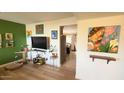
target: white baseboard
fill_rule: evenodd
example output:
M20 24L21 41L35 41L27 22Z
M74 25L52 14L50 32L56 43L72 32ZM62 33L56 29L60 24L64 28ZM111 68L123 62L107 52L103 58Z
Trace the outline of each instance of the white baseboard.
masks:
M13 63L16 63L20 61L23 61L23 59L21 59L11 62L4 64L0 65L0 68L4 67Z

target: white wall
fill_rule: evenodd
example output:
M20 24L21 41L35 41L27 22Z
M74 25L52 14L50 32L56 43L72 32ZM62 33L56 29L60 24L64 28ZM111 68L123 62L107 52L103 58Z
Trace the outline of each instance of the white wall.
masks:
M72 39L72 35L66 35L66 43L70 43L71 45Z
M118 16L113 16L109 17L99 18L84 20L78 20L78 24L77 39L77 47L76 70L76 78L81 79L124 79L124 16L122 15ZM103 53L95 52L88 52L87 49L88 33L88 29L89 27L106 26L110 26L113 25L121 25L120 39L119 44L119 49L118 54ZM101 55L114 57L118 60L116 61L111 61L108 65L106 61L107 60L95 59L94 63L93 61L92 63L92 59L89 58L90 53L91 54Z
M42 22L33 24L27 24L26 26L26 30L32 30L33 32L33 36L46 36L50 37L50 45L56 45L56 51L58 54L58 62L57 66L60 66L60 38L56 39L51 39L51 30L58 30L58 38L60 36L59 29L60 26L70 25L75 24L77 24L76 18L74 17L69 17L71 18L66 18L59 20L50 21L46 22ZM44 34L42 35L36 35L35 32L35 25L38 24L44 24ZM27 44L30 45L31 45L30 37L27 37ZM47 64L52 64L50 63L49 63Z
M76 34L77 32L77 25L71 25L67 26L64 26L63 30L63 34L66 34L64 35L69 34Z
M77 25L73 24L75 25L64 26L63 30L63 34L66 35L66 43L70 43L71 45L71 50L74 50L74 45L76 48L76 39L77 29Z

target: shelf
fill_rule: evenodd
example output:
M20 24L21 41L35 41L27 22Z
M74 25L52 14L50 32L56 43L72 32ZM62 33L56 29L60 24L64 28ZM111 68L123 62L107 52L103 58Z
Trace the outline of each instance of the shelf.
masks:
M105 56L92 55L90 55L90 59L91 57L93 62L94 62L94 59L100 59L107 60L107 64L109 64L110 61L116 61L116 58Z

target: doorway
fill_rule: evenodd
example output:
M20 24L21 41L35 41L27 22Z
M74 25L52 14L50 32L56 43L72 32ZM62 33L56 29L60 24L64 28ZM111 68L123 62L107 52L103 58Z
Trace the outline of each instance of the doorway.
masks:
M72 25L60 26L60 56L61 66L65 68L70 71L74 72L75 74L76 70L76 47L77 33L77 25L76 24Z

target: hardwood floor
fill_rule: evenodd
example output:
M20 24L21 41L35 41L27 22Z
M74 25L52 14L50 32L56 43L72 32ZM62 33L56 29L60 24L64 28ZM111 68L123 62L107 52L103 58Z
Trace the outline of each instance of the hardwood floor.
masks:
M63 67L68 69L74 72L76 71L76 52L72 52L72 50L70 54L66 56L66 60L64 64L63 63Z
M0 71L0 79L3 80L75 80L75 70L74 66L71 65L74 65L74 54L72 54L71 56L70 54L70 58L69 56L67 60L68 60L68 61L60 67L58 68L59 67L54 67L46 64L44 65L33 64L31 63L26 64L22 67L15 70L11 71L4 70Z

